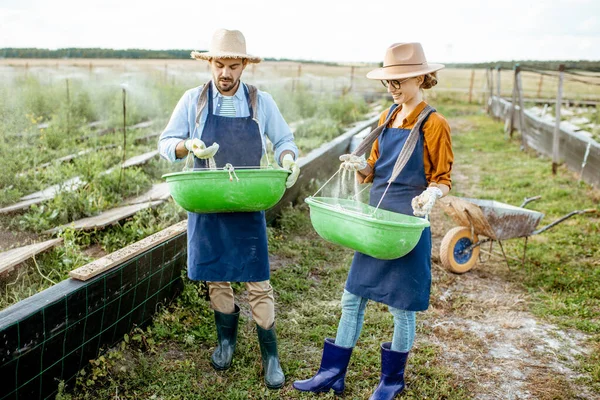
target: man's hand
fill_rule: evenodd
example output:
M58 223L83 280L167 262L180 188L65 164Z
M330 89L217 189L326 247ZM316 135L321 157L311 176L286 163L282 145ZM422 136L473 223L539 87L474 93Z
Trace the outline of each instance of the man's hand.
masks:
M360 157L352 154L344 154L339 157L340 161L342 161L341 168L350 171L359 171L364 169L367 167L367 163L364 157Z
M200 159L208 159L214 157L220 146L216 143L213 143L211 146L207 147L203 141L197 138L193 138L195 139L190 139L185 141L184 145L188 151L193 152L194 156Z
M283 168L291 171L291 173L288 177L286 183L286 188L290 188L295 184L297 179L299 175L300 169L297 165L296 161L294 159L293 155L288 153L283 156L282 162L282 166Z
M442 190L437 187L430 186L418 196L414 197L411 202L413 212L415 216L427 216L431 211L437 199L443 196Z

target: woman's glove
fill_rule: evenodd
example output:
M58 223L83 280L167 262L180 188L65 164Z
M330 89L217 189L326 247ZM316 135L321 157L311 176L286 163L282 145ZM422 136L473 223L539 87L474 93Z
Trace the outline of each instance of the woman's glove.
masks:
M282 166L283 168L291 171L291 173L288 177L286 181L286 188L290 188L295 184L297 179L299 175L300 169L297 164L292 155L288 153L289 154L285 154L282 160Z
M203 141L197 138L189 139L184 142L185 147L188 151L193 152L194 156L200 159L208 159L214 157L220 146L216 143L213 143L211 146L207 147Z
M437 199L442 197L443 195L442 191L439 188L431 186L429 187L418 196L414 197L411 202L413 210L413 214L416 216L427 216L431 211Z
M363 169L367 167L367 163L364 157L357 156L352 154L344 154L339 157L340 161L342 161L341 168L350 171L358 171Z

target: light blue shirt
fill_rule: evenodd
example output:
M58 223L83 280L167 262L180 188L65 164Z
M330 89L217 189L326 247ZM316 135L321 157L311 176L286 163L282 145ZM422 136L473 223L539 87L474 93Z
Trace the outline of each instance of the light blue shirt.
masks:
M158 144L158 149L161 156L172 162L177 162L185 160L176 158L175 149L179 141L191 138L201 138L208 113L208 102L202 111L199 123L196 126L197 105L199 96L204 85L186 91L176 106L166 127L160 136ZM298 149L294 142L294 136L284 119L271 95L258 89L257 104L257 117L263 145L266 143L265 134L273 144L275 152L275 159L279 164L281 153L286 150L292 151L296 160L298 156ZM236 117L246 117L250 115L248 105L242 84L238 88L233 98L236 113ZM219 116L223 97L212 82L213 104L213 113Z

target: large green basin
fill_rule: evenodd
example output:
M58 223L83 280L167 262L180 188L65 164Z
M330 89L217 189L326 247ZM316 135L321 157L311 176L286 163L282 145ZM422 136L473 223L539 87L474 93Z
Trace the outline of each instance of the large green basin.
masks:
M419 242L423 229L429 226L429 222L425 219L379 209L373 214L375 207L355 201L335 198L321 197L309 197L304 200L310 206L310 216L313 227L320 236L326 240L352 249L375 258L388 260L399 258L410 252Z
M162 176L167 181L171 195L177 204L189 212L202 213L229 212L249 212L266 210L275 205L282 197L286 189L285 183L289 173L287 169L235 169L235 176L224 170L214 170L186 171L166 174Z

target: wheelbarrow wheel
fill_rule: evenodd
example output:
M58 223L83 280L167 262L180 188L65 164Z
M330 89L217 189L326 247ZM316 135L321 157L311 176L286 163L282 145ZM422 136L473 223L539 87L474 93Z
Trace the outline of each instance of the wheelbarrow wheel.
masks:
M480 250L478 246L467 252L464 250L478 241L477 235L471 233L471 229L467 227L455 227L447 232L441 243L440 252L440 258L443 266L451 272L459 274L465 273L473 268L477 261Z

